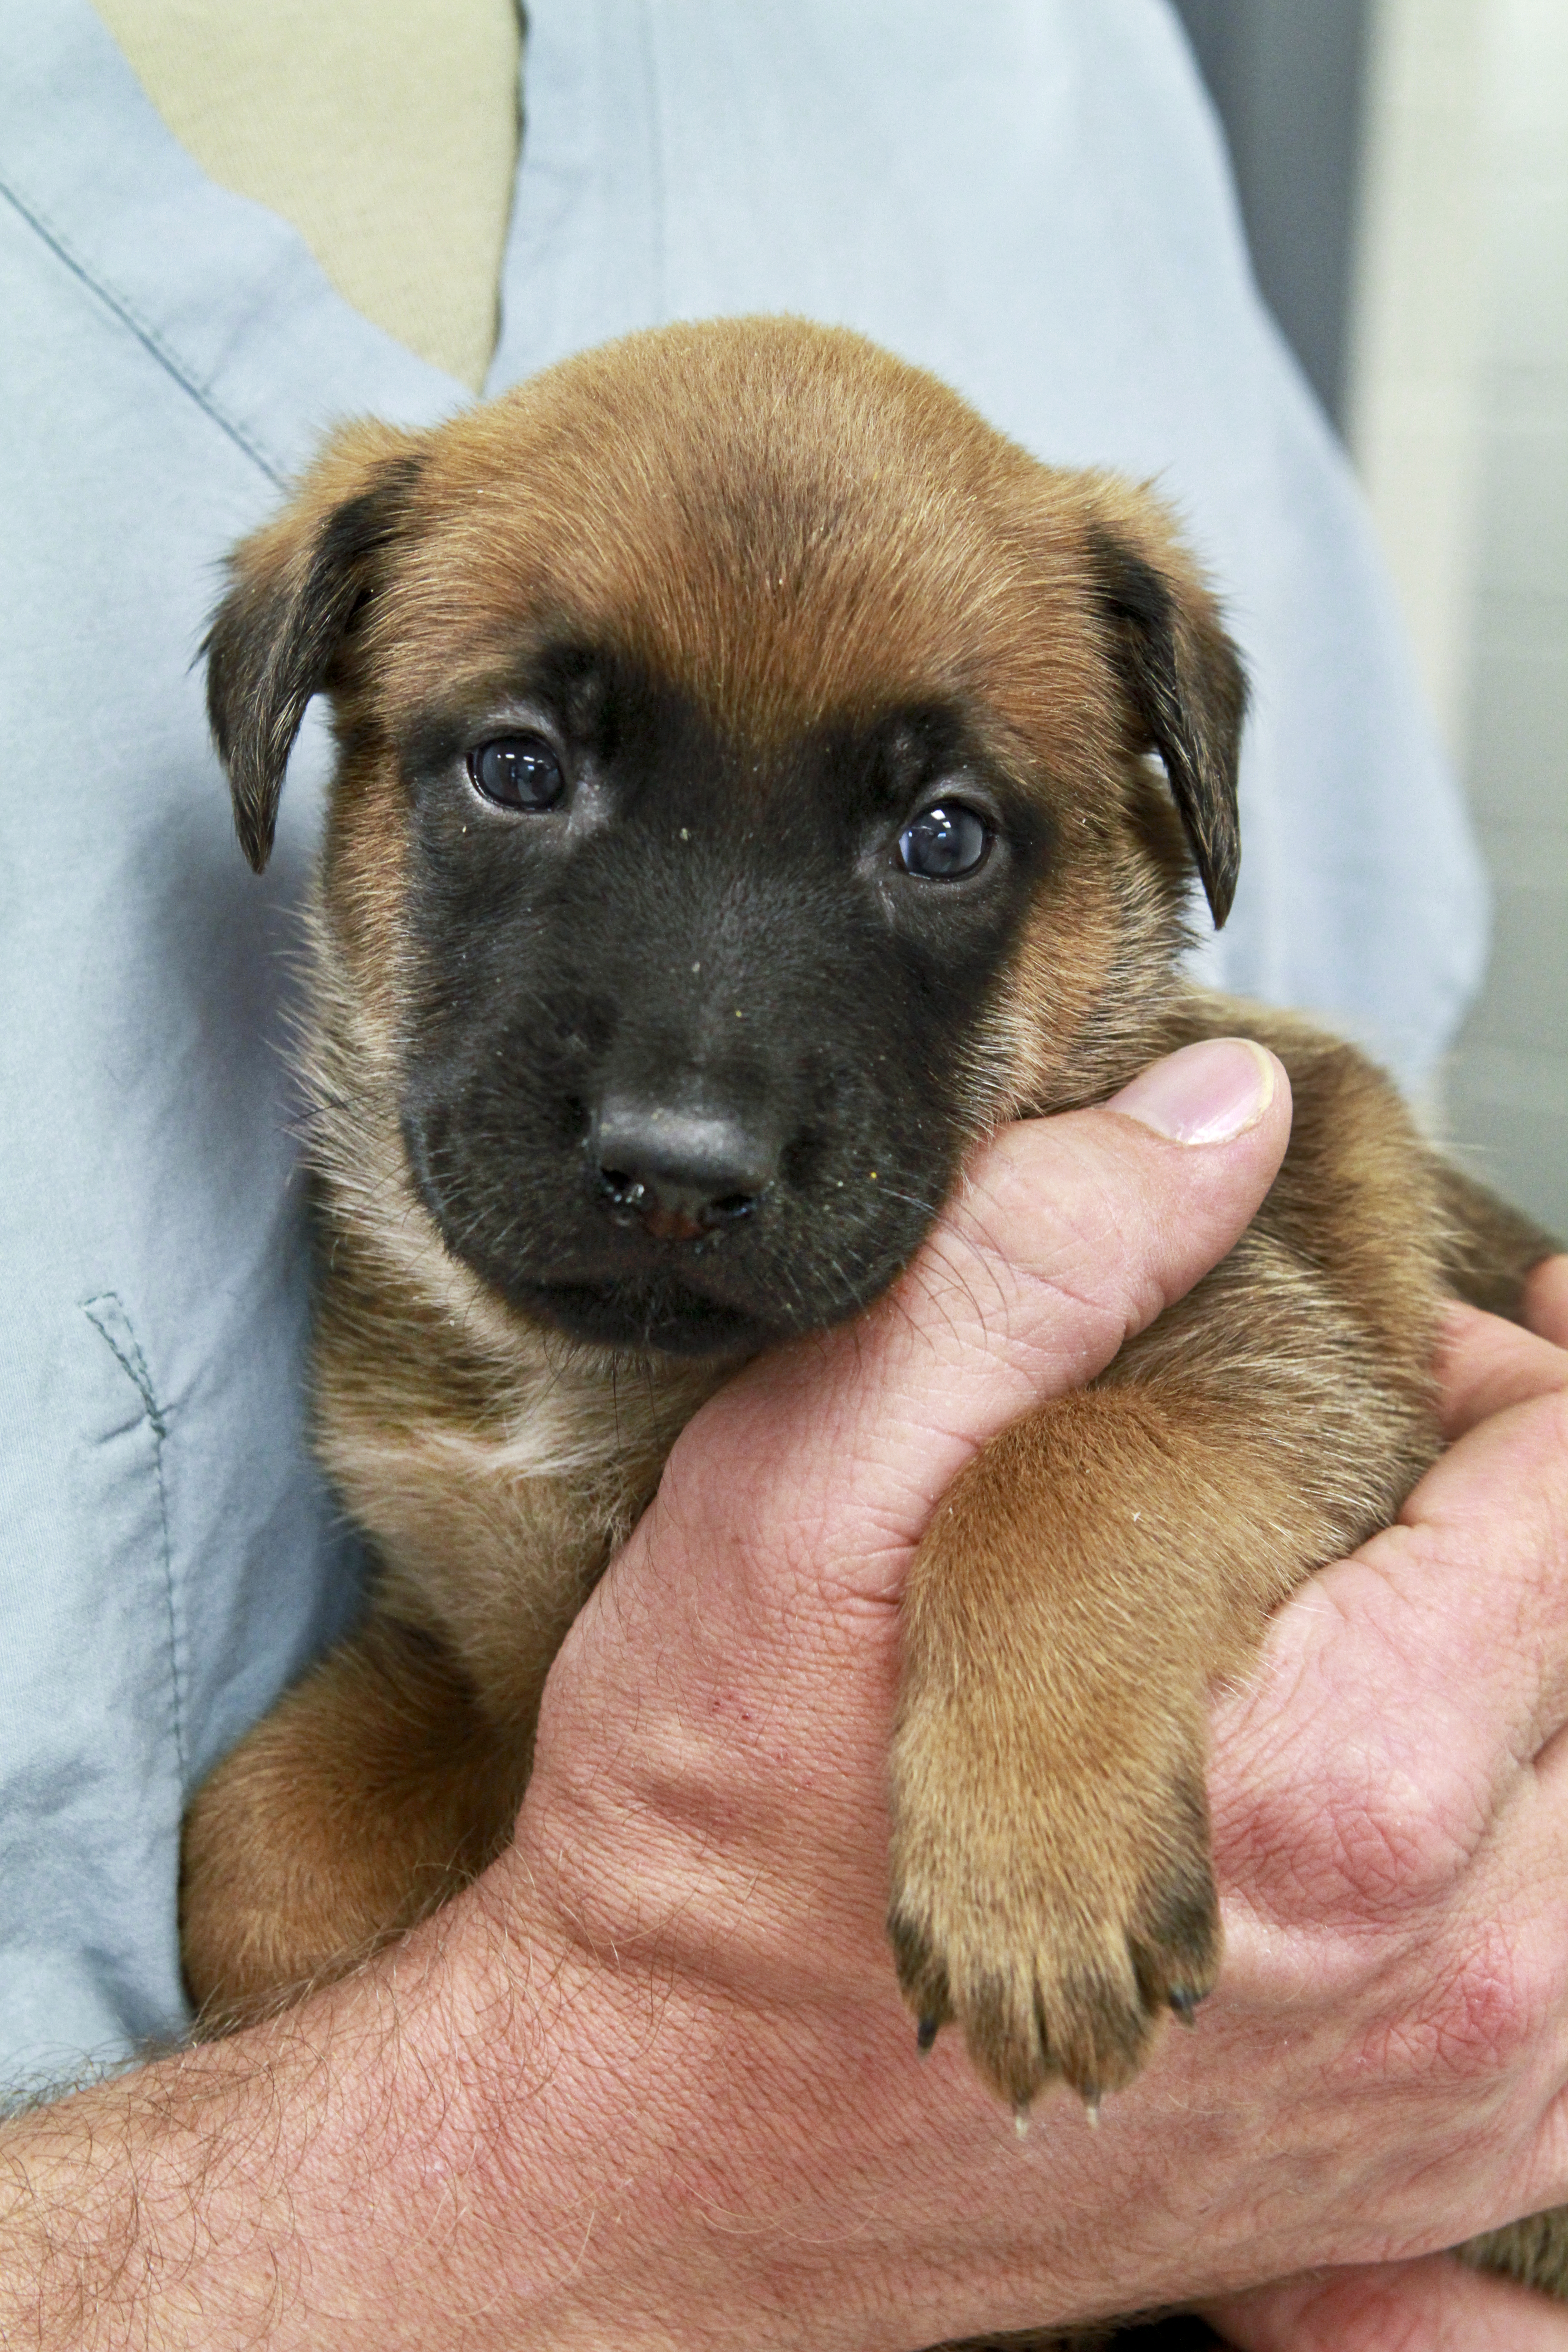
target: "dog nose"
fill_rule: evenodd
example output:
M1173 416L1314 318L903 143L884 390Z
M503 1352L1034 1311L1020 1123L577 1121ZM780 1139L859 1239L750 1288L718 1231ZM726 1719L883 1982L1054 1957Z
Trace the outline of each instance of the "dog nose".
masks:
M611 1096L600 1108L596 1138L599 1181L603 1195L617 1210L637 1215L656 1239L684 1240L737 1221L751 1212L774 1174L777 1150L762 1135L735 1118L698 1108L676 1108Z

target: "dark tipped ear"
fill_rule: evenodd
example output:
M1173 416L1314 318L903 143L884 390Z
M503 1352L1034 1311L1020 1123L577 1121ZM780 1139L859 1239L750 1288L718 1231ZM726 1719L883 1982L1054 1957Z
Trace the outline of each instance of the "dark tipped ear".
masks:
M385 551L402 527L424 457L408 437L376 427L359 427L343 436L310 474L290 509L237 549L229 565L231 583L205 639L209 721L230 782L237 831L247 859L259 874L270 856L285 770L308 703L327 683L351 623L374 590Z
M1223 628L1213 599L1184 562L1167 567L1151 560L1109 529L1093 533L1091 550L1102 610L1113 631L1114 656L1146 747L1160 753L1187 834L1216 929L1224 925L1234 898L1240 861L1237 787L1240 740L1247 698L1246 680L1237 655Z

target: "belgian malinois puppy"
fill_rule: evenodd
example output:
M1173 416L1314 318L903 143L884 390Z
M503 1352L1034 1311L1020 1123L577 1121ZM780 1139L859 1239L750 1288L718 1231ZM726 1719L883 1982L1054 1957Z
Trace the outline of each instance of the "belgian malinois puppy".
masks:
M779 1339L856 1315L911 1258L974 1141L1005 1119L1096 1102L1182 1043L1246 1029L1289 1066L1296 1132L1268 1202L1229 1257L1087 1389L1035 1412L988 1446L945 1497L910 1580L892 1772L891 1945L922 2035L955 2019L983 2074L1019 2108L1058 2077L1091 2103L1137 2071L1167 2010L1188 2012L1215 1982L1220 1948L1205 1802L1205 1717L1214 1678L1244 1668L1271 1609L1307 1575L1388 1522L1437 1448L1430 1360L1445 1289L1506 1308L1549 1242L1433 1160L1386 1081L1354 1050L1293 1020L1195 992L1178 969L1194 875L1221 924L1236 885L1242 675L1213 599L1157 504L1112 478L1052 471L999 436L942 384L850 334L766 319L634 335L423 435L360 424L338 434L281 517L241 546L209 639L209 705L247 856L266 864L289 751L310 697L331 696L340 756L311 928L306 1076L322 1248L314 1383L321 1455L379 1561L369 1615L212 1776L186 1822L183 1935L193 1996L230 2017L356 1958L437 1905L506 1843L524 1787L541 1687L565 1628L650 1496L683 1422L740 1361Z

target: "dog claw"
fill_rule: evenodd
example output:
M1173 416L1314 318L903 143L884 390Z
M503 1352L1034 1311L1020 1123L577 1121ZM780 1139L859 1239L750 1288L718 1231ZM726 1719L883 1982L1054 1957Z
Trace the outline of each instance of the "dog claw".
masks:
M1100 2113L1100 2098L1098 2091L1085 2095L1083 2102L1086 2122L1090 2129L1098 2129Z
M929 2053L934 2044L939 2030L939 2019L928 2015L921 2018L918 2023L916 2039L918 2053L923 2055Z
M1016 2137L1020 2140L1026 2138L1029 2128L1029 2111L1026 2105L1021 2104L1014 2107L1013 2114L1014 2126Z
M1171 1991L1168 1996L1169 2006L1181 2023L1190 2029L1195 2025L1195 2014L1200 1996L1184 1988L1179 1988Z

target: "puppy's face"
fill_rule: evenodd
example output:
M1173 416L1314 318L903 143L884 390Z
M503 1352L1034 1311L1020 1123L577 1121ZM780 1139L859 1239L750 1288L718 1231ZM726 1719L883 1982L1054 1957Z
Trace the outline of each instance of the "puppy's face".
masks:
M587 1341L680 1353L734 1352L851 1314L889 1283L923 1236L973 1137L1016 1109L1083 1097L1119 1076L1166 986L1194 859L1221 918L1234 883L1238 671L1205 595L1157 513L1112 483L1052 475L998 437L940 386L854 338L783 321L748 321L631 338L420 439L363 427L341 436L286 516L243 549L211 639L210 700L247 852L264 862L289 746L310 693L332 692L342 753L324 866L324 1004L371 1114L448 1250L514 1308Z

